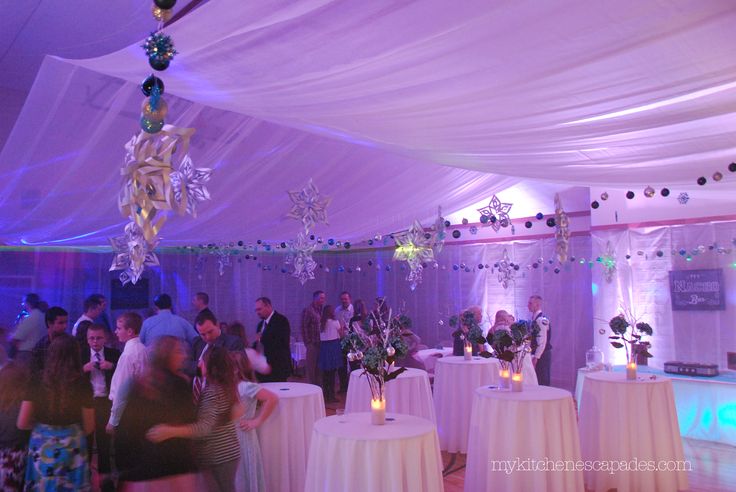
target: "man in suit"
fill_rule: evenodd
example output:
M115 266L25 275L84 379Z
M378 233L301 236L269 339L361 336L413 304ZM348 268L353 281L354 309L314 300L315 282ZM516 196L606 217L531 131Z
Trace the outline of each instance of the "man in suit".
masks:
M263 352L272 370L271 374L265 375L257 374L260 382L285 382L291 374L292 364L290 341L290 327L288 319L283 315L275 311L269 298L261 297L256 300L255 307L256 314L261 320L257 329L257 337L263 347Z
M197 292L194 297L192 301L193 306L196 310L198 315L204 312L207 312L211 314L215 314L208 308L209 300L209 295L204 292ZM196 329L196 323L195 326Z
M203 309L197 316L195 320L195 325L199 335L194 341L193 346L193 354L197 367L202 362L207 350L214 346L222 347L230 351L244 351L244 346L242 338L223 333L215 316L209 309ZM195 402L197 402L206 383L205 379L203 379L198 370L193 382L193 394Z
M48 309L44 314L47 333L36 344L32 350L31 357L31 365L33 374L39 374L43 372L44 367L48 350L53 339L66 332L68 324L68 313L61 307L55 306Z
M106 431L106 426L110 417L111 405L109 395L113 373L120 357L120 351L104 346L107 337L105 326L92 324L87 331L87 342L89 346L82 349L81 358L84 373L90 379L93 390L93 404L95 412L95 433L88 436L88 444L91 448L93 434L96 441L98 459L97 463L103 490L110 489L111 482L108 476L111 472L110 451L110 438Z
M551 324L549 320L542 312L542 298L538 295L533 295L529 298L528 305L528 309L532 314L531 331L532 329L531 352L532 362L535 368L539 385L550 386L551 358Z

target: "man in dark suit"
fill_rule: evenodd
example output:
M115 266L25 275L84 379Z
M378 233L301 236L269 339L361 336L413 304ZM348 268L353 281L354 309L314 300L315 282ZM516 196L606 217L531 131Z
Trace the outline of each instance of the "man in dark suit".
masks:
M208 349L214 346L222 347L230 351L244 351L244 345L241 338L222 332L215 316L209 309L203 309L197 316L195 320L195 325L199 335L194 341L193 346L193 352L194 360L197 367L201 363ZM193 381L193 394L195 402L197 403L207 381L201 376L199 371L197 371Z
M107 337L105 326L92 324L87 331L87 342L89 346L81 350L81 358L85 375L90 379L93 389L95 417L95 427L94 436L96 440L98 459L98 470L103 490L109 489L111 482L108 476L111 472L110 457L110 439L106 431L106 426L110 416L111 408L111 402L109 398L109 394L112 377L120 356L120 351L104 346ZM91 446L93 435L88 435L88 445Z
M197 292L194 297L192 301L193 306L197 312L197 316L203 312L208 313L215 315L208 307L209 301L209 295L204 292ZM195 329L196 327L196 320L195 322Z
M551 382L551 364L552 350L551 339L552 333L550 320L542 313L542 298L538 295L533 295L529 298L528 305L528 309L532 314L531 331L532 329L531 352L532 362L536 372L539 385L550 386Z
M265 375L257 374L259 381L264 382L286 382L292 371L292 363L290 343L290 327L288 319L283 315L275 311L269 298L261 297L256 300L255 307L256 313L261 320L257 329L257 338L263 348L263 353L272 369L271 374Z

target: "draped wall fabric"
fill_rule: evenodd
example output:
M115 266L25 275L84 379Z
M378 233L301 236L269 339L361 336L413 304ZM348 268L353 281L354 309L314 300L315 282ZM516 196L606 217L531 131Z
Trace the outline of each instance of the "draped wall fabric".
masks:
M610 283L605 280L602 269L598 265L593 271L595 324L595 343L604 353L606 359L620 364L626 360L623 350L614 350L608 342L609 330L607 322L624 308L632 310L641 320L650 323L654 331L651 352L654 356L650 364L661 368L666 361L677 360L685 362L714 363L723 368L727 367L726 351L736 352L736 302L734 286L736 282L736 260L733 253L719 254L708 249L714 244L732 250L736 244L736 222L719 223L611 231L601 230L592 232L594 256L604 254L609 240L615 250L617 271ZM726 309L721 311L673 311L671 305L669 278L669 270L715 269L722 268ZM690 262L678 252L684 248L688 253L702 245L706 252L694 255ZM664 257L655 256L657 249L663 251ZM624 259L627 254L632 256L630 260ZM605 330L603 335L598 330Z
M222 321L240 320L246 324L249 336L254 337L257 323L254 311L254 299L263 295L270 297L276 310L285 314L291 322L293 336L300 338L299 322L302 309L310 303L312 292L317 289L325 290L330 303L337 304L342 290L350 291L354 299L366 299L370 310L377 295L386 296L394 312L405 312L413 321L412 328L427 346L452 343L449 317L472 305L483 307L485 324L492 323L496 310L505 309L520 319L528 319L527 300L530 295L537 294L544 298L544 310L553 322L553 384L570 389L574 388L576 369L584 364L585 352L592 344L591 324L592 312L589 268L571 262L558 274L538 268L526 268L541 257L546 261L554 255L554 239L445 247L439 259L440 267L424 271L424 282L412 293L405 278L408 272L391 259L392 252L384 250L335 254L320 253L316 257L323 267L316 279L303 287L290 275L282 273L283 256L262 254L257 261L244 259L225 269L223 277L219 275L215 255L199 265L195 255L161 254L161 267L145 271L144 277L150 279L150 298L163 291L172 295L177 312L193 320L195 313L190 301L196 292L204 291L210 294L210 307ZM106 254L67 252L0 252L0 296L8 301L0 306L0 325L8 326L16 315L22 295L35 290L52 305L58 304L66 308L72 320L80 316L84 297L97 291L109 295L111 282L118 282L116 274L106 272L111 257ZM516 281L506 290L498 281L497 272L477 268L478 263L491 266L502 257L505 248L511 260L521 265ZM590 255L590 238L585 235L571 238L571 253L581 257ZM471 269L470 273L452 267L461 264Z

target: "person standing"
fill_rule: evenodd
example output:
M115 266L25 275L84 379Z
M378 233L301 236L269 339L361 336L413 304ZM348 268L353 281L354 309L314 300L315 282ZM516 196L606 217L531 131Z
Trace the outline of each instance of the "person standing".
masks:
M29 437L29 432L18 429L17 422L22 400L28 386L29 372L25 365L13 361L0 368L0 490L22 490L27 457L27 448Z
M40 339L34 347L32 351L32 370L34 374L39 374L43 371L48 350L54 338L59 336L65 334L68 326L68 313L61 307L55 306L48 309L45 314L45 321L47 329L47 334Z
M306 369L307 381L311 384L320 385L320 377L318 365L318 361L321 341L320 340L322 309L325 304L326 298L324 291L318 290L313 293L313 302L303 310L301 322L301 332L303 341L306 347Z
M354 314L354 309L350 293L347 291L343 291L340 295L340 304L335 310L335 316L340 325L343 336L349 331L350 321ZM342 354L343 362L337 370L338 377L340 382L340 393L346 393L348 388L349 380L348 367L348 363L346 354Z
M208 308L209 302L209 295L204 292L197 292L194 297L192 301L192 305L196 310L198 315L204 312L214 315L214 313ZM196 323L195 328L196 330Z
M84 312L78 319L73 326L72 331L72 336L76 337L77 335L79 325L84 321L89 321L90 323L94 323L94 319L100 316L103 311L103 304L99 297L93 295L84 300Z
M334 387L335 383L335 374L343 358L340 342L341 325L335 316L335 308L331 305L326 305L322 312L320 338L321 342L318 361L319 368L322 373L322 385L325 403L333 403L338 401L335 395Z
M150 347L158 337L165 336L174 336L189 343L190 347L198 335L194 328L188 321L172 312L172 298L167 294L160 294L154 300L154 304L157 314L145 320L142 327L140 335L140 339L143 344Z
M107 427L107 433L114 433L114 429L118 426L128 400L128 389L135 379L142 376L148 364L148 353L145 346L141 342L139 336L142 325L142 319L140 315L134 312L125 312L116 319L116 334L119 341L124 347L111 381L109 396L112 406Z
M532 362L534 366L539 385L550 386L551 358L551 324L549 320L542 312L542 298L538 295L532 295L529 299L528 304L528 308L532 315L531 331L532 329L531 352Z
M195 321L195 324L200 336L195 340L194 345L193 356L199 368L207 352L214 347L222 347L231 352L240 351L244 350L244 344L240 338L222 332L215 316L209 309L200 311ZM199 399L206 384L205 378L200 374L196 374L193 381L193 395L195 404L198 403Z
M41 301L39 295L32 293L25 295L22 301L23 310L27 315L21 318L11 338L11 355L19 362L25 364L30 364L32 351L35 346L46 333L46 327L44 314L39 307Z
M82 370L91 382L93 390L93 402L95 413L95 423L94 436L97 452L97 467L103 490L109 489L111 485L108 475L111 471L110 450L111 442L106 427L110 417L112 404L109 397L110 390L113 373L120 357L120 351L104 346L107 337L105 328L100 325L91 325L87 331L87 338L88 348L81 351ZM88 437L88 447L91 449L93 435L91 432Z
M257 315L261 320L257 328L257 337L261 344L268 364L271 368L270 374L263 374L259 373L258 378L260 382L286 382L292 371L291 352L291 334L289 321L285 316L275 311L269 298L261 297L256 300L255 309Z

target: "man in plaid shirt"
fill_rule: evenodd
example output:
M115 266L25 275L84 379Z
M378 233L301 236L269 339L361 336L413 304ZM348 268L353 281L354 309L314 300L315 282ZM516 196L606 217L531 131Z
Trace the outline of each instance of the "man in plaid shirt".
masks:
M324 291L318 290L313 293L313 302L303 310L301 324L301 332L303 341L306 347L306 374L308 383L318 385L320 385L320 373L318 367L318 363L320 343L321 321L322 310L326 301L326 295Z

